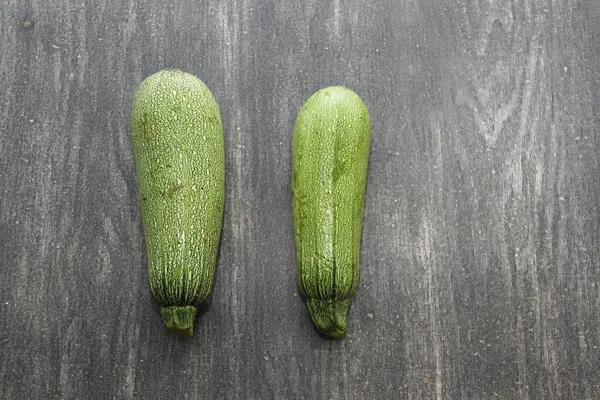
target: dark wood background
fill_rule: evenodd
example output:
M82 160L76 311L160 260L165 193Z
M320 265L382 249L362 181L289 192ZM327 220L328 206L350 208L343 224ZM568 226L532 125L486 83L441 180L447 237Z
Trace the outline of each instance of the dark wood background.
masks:
M600 399L600 4L595 0L342 0L267 1L1 0L0 23L0 398L12 399ZM129 131L130 106L137 87L145 77L165 67L176 67L199 76L211 89L220 105L225 129L227 194L221 248L213 294L198 318L194 337L186 339L167 333L147 286L146 263ZM290 161L292 129L301 104L316 90L335 83L355 89L370 109L373 131L363 235L361 283L350 311L348 336L342 341L326 341L314 331L296 284L291 206Z

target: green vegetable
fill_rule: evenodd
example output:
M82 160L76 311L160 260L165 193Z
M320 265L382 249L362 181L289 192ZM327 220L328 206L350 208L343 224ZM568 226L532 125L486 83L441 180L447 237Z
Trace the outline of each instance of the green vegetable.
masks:
M321 333L336 338L342 337L346 330L346 317L352 296L355 292L359 281L359 263L364 199L371 132L370 120L367 108L359 97L351 90L344 87L329 87L319 91L309 98L298 115L293 136L292 168L293 204L297 266L297 282L300 290L306 298L309 313L314 324Z
M132 107L131 130L143 225L148 258L149 286L156 301L160 304L163 320L169 330L187 336L192 335L196 307L204 301L211 291L221 230L224 199L224 147L223 132L219 108L212 94L202 81L190 74L171 69L161 71L146 78L139 87Z

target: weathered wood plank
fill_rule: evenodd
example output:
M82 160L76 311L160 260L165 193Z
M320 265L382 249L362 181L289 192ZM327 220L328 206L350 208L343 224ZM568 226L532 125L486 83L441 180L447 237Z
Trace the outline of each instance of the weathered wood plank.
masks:
M243 399L596 399L600 390L600 218L599 108L600 104L600 6L594 0L456 1L305 1L293 3L251 0L150 2L5 0L0 10L0 389L0 399L212 398ZM135 90L144 77L164 67L177 67L199 76L210 87L221 107L226 139L227 193L222 244L213 295L199 317L194 338L186 339L167 334L147 287L144 250L129 132L129 112ZM325 341L315 333L295 286L290 177L291 136L296 115L304 101L319 88L343 83L356 91L371 110L373 137L364 226L361 283L350 313L348 337L342 341Z

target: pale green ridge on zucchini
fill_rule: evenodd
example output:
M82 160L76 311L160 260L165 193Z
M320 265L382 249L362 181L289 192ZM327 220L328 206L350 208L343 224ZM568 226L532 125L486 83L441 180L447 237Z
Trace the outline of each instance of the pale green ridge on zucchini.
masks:
M131 120L132 140L142 219L148 259L149 284L152 295L160 305L165 325L174 332L191 336L196 307L204 301L211 291L221 230L224 199L224 153L223 132L219 108L212 94L202 81L190 74L177 70L164 70L147 77L139 87L133 103Z
M292 182L298 287L307 299L307 305L312 321L321 333L335 338L343 336L346 330L346 317L352 296L356 291L359 280L360 249L367 170L370 147L371 127L368 111L361 99L352 90L337 86L320 90L308 99L298 115L294 131L292 150Z

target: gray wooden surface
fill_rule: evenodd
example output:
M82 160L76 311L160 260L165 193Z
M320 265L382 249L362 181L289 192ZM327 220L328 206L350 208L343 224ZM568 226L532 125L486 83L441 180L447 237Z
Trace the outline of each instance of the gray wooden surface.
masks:
M600 4L595 0L379 0L231 1L1 0L0 19L0 399L600 399ZM197 320L195 336L187 339L168 334L148 290L145 254L129 132L130 108L135 90L144 77L165 67L176 67L197 75L210 87L220 105L225 129L227 194L221 249L213 294ZM315 333L296 287L291 209L290 155L293 126L301 104L316 90L332 84L348 85L361 96L371 111L373 131L363 235L361 285L351 308L348 335L343 341L326 341Z

